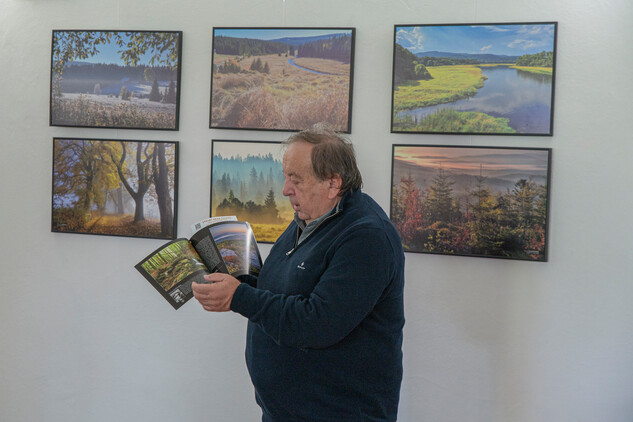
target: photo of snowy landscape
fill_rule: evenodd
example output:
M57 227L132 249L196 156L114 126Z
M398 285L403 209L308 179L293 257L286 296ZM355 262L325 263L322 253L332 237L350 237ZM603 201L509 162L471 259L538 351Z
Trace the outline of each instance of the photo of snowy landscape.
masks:
M96 127L178 130L178 120L181 32L70 31L53 31L51 77L50 122L52 126Z

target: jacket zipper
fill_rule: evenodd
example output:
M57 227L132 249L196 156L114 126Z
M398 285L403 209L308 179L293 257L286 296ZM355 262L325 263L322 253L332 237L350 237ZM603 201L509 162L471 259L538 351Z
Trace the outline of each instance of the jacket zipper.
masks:
M338 214L341 211L337 209L334 213L324 219L318 224L310 235L312 235L322 224ZM298 227L295 242L295 246L290 250L286 252L286 256L290 256L297 248L298 246L297 244L300 236L299 235L299 229Z

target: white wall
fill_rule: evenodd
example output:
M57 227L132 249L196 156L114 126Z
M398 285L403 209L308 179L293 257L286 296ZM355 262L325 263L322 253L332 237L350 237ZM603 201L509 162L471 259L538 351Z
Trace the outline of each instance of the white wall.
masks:
M633 232L631 221L633 137L631 133L633 41L631 0L457 0L453 1L409 0L177 0L0 0L0 281L0 421L257 421L259 414L243 361L245 320L236 314L206 314L194 301L175 312L132 267L162 240L50 233L52 137L57 136L171 140L181 141L178 232L187 236L189 224L209 215L210 138L282 140L285 133L208 130L211 34L212 26L349 26L357 28L352 130L367 191L388 210L392 143L553 147L550 247L548 264L476 258L407 254L405 369L400 410L400 421L550 422L587 421L630 422L633 418ZM519 22L524 21L559 21L554 137L396 135L389 132L393 24ZM180 30L184 32L180 126L177 132L48 127L50 45L51 29L119 29Z

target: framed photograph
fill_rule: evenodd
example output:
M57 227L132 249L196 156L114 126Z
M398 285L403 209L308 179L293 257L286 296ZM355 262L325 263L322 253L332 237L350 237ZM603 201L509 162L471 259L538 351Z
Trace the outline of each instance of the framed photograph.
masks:
M249 222L258 243L274 243L294 218L294 211L288 200L283 195L284 177L282 167L282 142L240 141L212 140L211 189L211 216L235 216L241 221Z
M352 84L355 32L355 28L213 28L213 39L210 128L288 131L300 131L320 122L330 123L338 132L351 133Z
M553 135L554 92L557 22L537 23L414 25L396 25L394 33L391 133L419 133L489 135Z
M52 200L52 232L91 234L166 239L175 239L177 232L177 206L178 142L115 140L84 138L53 138Z
M412 252L481 257L501 258L547 262L547 245L551 150L547 148L522 148L466 147L425 145L393 145L390 217L401 237L405 251Z
M178 130L182 31L119 31L97 30L53 30L52 40L50 99L50 125L76 127Z

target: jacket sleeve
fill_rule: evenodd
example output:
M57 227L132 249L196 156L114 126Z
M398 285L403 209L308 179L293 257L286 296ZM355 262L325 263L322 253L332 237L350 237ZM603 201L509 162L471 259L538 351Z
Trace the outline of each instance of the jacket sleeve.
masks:
M378 228L364 228L355 230L332 250L330 264L309 296L275 294L269 291L258 289L246 284L240 285L236 291L231 304L231 309L245 316L253 323L257 325L278 344L302 348L324 348L336 344L353 331L374 308L381 299L399 272L397 267L402 264L395 250L382 230Z
M257 287L257 279L256 277L249 274L245 274L245 275L238 276L237 278L241 283L245 283L253 287Z

